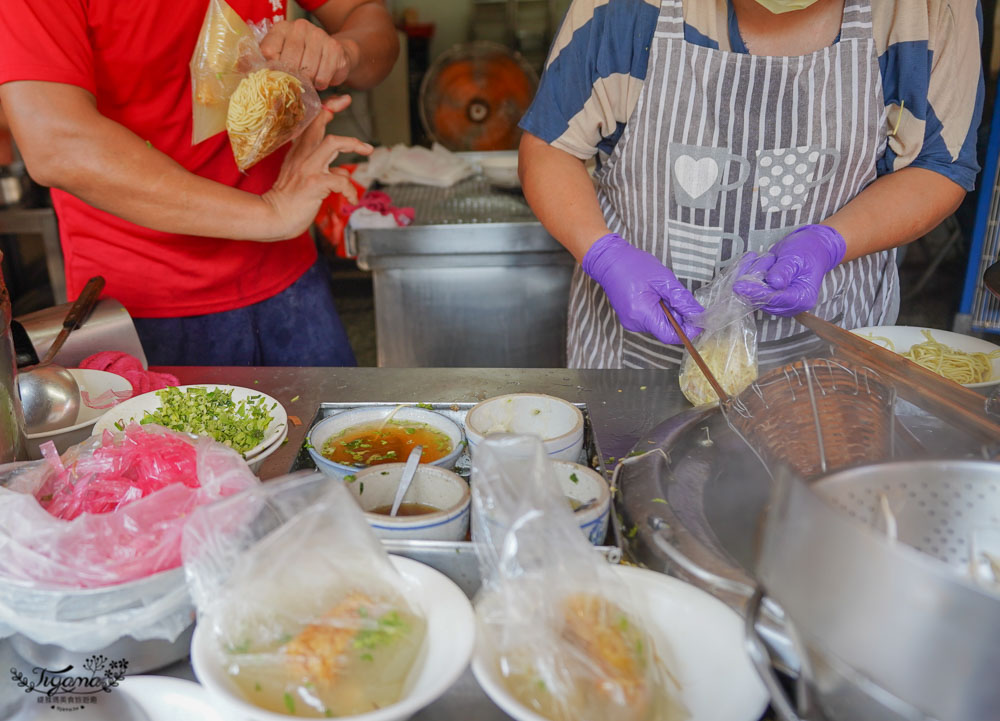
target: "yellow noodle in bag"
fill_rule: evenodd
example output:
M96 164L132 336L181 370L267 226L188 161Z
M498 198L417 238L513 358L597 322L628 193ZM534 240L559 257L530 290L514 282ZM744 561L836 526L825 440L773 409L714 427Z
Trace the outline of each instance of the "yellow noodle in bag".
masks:
M190 64L193 122L192 143L196 144L224 130L229 99L245 74L239 69L252 63L262 64L264 60L250 27L224 0L210 0Z
M292 138L295 130L305 116L306 110L303 100L303 83L284 71L265 68L251 73L242 80L230 98L226 126L237 165L242 171L247 169Z
M730 395L737 395L748 387L758 376L758 369L754 328L737 320L720 331L696 339L695 346L721 386ZM680 388L686 399L696 406L719 401L718 396L701 370L691 357L685 353L679 378Z
M717 381L729 395L737 395L748 387L758 377L757 346L757 328L753 315L755 308L746 300L732 291L736 280L760 280L762 278L739 274L743 263L737 260L712 281L698 289L694 295L706 310L699 315L688 319L691 323L703 329L702 333L693 340L693 345L705 361ZM680 389L687 400L695 406L717 402L718 396L693 358L685 350L681 363L679 378Z

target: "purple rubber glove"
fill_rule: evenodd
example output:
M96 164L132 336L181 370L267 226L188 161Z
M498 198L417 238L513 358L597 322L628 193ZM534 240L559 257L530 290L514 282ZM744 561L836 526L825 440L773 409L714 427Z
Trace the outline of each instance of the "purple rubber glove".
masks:
M617 234L612 233L602 237L587 251L582 262L583 270L603 288L623 327L629 331L650 333L664 344L677 344L681 342L660 306L660 300L664 301L689 337L694 338L702 329L687 323L685 319L704 310L691 293L663 264L652 255L631 245Z
M846 244L842 236L833 228L822 225L808 225L794 231L772 246L766 254L757 258L746 270L747 274L763 274L763 283L740 279L734 283L733 290L765 312L778 316L792 316L811 309L816 305L823 280L826 274L840 263L846 252Z

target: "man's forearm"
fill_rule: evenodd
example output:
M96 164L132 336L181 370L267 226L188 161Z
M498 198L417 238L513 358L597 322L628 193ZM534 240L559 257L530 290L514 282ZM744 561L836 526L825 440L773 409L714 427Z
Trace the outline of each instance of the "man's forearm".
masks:
M12 129L29 172L38 183L65 190L93 206L134 223L165 232L247 240L271 240L270 210L261 197L197 176L123 126L99 114L88 92L72 86L35 82L0 85L0 98L9 110Z
M356 63L349 73L346 81L353 89L366 90L381 82L391 70L399 53L399 43L391 15L381 2L365 2L356 6L345 16L335 9L336 0L330 0L314 13L328 31L355 55Z
M845 239L847 246L844 262L870 253L903 245L919 238L934 228L959 207L966 192L963 188L939 173L921 168L905 168L876 180L842 208L822 223L838 231Z

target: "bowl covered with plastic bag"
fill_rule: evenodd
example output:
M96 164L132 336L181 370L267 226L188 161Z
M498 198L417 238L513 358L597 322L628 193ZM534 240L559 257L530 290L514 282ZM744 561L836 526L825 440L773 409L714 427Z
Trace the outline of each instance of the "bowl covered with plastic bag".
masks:
M483 586L476 598L477 638L472 671L490 699L518 721L667 721L757 721L766 706L767 694L743 648L742 619L714 597L688 584L647 569L610 566L591 550L558 486L545 482L549 463L537 438L498 434L485 440L472 460L473 540L483 574Z
M273 720L295 716L351 718L380 721L408 718L443 694L465 670L471 655L475 627L471 605L462 591L443 574L414 560L388 556L343 484L319 473L292 476L198 510L185 530L184 551L186 575L200 615L191 647L194 671L216 705L234 718Z
M126 660L130 674L159 667L186 656L193 609L184 582L180 552L181 532L193 509L259 483L240 455L217 442L152 426L133 425L118 433L109 432L68 449L61 457L52 445L42 448L42 461L8 466L0 476L0 543L6 551L0 557L0 638L8 637L20 656L46 669L78 664L95 652L115 661Z

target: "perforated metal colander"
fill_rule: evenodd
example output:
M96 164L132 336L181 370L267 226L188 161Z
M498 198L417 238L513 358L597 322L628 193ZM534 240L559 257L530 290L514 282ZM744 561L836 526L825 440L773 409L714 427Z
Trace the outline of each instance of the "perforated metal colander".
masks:
M856 468L821 478L812 485L816 492L862 522L961 571L968 571L971 563L980 563L982 553L1000 556L1000 462L954 460L889 463Z

